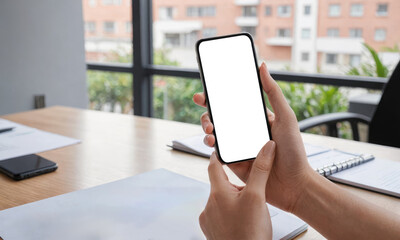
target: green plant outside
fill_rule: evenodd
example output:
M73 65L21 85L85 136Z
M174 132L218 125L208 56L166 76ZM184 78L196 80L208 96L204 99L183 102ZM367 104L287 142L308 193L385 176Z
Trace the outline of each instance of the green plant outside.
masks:
M153 91L153 101L154 117L183 122L199 124L201 115L205 110L193 103L192 98L194 93L203 91L201 82L197 79L192 79L164 76L153 76L153 82L154 86ZM330 113L347 111L348 102L346 91L337 87L310 84L278 82L289 104L295 113L298 121L314 116ZM132 108L132 78L131 74L105 72L99 71L88 71L89 94L90 100L90 108L95 109L101 109L106 104L110 104L111 111L115 111L115 105L118 104L122 107L124 113L128 113ZM357 75L385 77L388 73L387 67L383 65L376 51L369 46L364 44L373 59L373 64L364 63L358 68L352 68L346 73L349 75ZM160 65L166 65L179 66L179 63L168 58L168 50L160 49L155 51L154 56L154 63ZM341 125L339 128L341 133L341 137L347 138L351 137L348 125ZM119 62L129 61L131 55L118 57ZM324 128L312 129L312 133L324 133ZM267 106L270 106L267 101Z

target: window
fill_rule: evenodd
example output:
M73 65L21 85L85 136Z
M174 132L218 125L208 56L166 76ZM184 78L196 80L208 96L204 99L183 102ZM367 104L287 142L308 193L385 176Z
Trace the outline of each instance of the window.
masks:
M376 15L379 16L387 16L388 14L388 4L378 4L377 6Z
M96 23L92 21L88 22L86 22L85 25L85 31L91 33L95 33L96 31Z
M280 5L282 6L278 6L277 12L278 10L278 16L281 17L290 17L291 13L291 6L287 5Z
M330 4L329 7L329 14L327 14L331 17L336 17L340 16L341 12L341 6L338 4Z
M132 63L133 57L133 53L132 34L130 34L132 27L127 24L132 22L131 8L126 6L127 0L120 1L86 0L82 0L83 4L83 18L85 30L85 57L87 62L95 63L107 63L111 62L116 63L124 63L126 67ZM96 4L96 7L91 6L91 4ZM113 5L121 3L119 5Z
M311 13L311 6L309 5L305 5L304 8L304 15L310 15Z
M311 30L308 28L303 28L301 31L301 38L304 39L309 39L311 36Z
M271 16L272 14L272 7L270 6L266 6L265 9L265 16Z
M122 1L123 0L102 0L103 5L121 5Z
M164 38L165 44L168 47L175 47L180 46L180 36L179 34L175 34L167 33Z
M172 7L160 7L159 10L159 14L160 20L169 20L173 19L174 13L174 8Z
M309 61L309 53L307 52L302 52L301 55L301 61L305 62Z
M279 28L277 31L277 36L280 37L285 37L283 38L287 37L285 38L291 37L291 32L289 28Z
M363 16L363 5L361 4L351 4L350 15L351 16L355 17L359 17Z
M245 27L241 27L241 32L247 32L253 36L254 39L256 36L256 27L252 27L246 26Z
M337 54L326 54L326 64L336 64L337 62Z
M125 28L127 33L131 33L132 31L132 23L130 22L126 22L125 24Z
M328 28L327 31L327 36L330 37L339 37L339 29L337 28Z
M351 28L349 31L349 37L354 38L362 38L362 29L360 28Z
M186 9L186 12L187 16L192 17L198 17L211 16L215 16L216 14L216 8L213 6L207 6L197 7L191 6Z
M349 56L349 65L352 67L358 67L360 65L361 61L361 56L359 55L352 54L350 55Z
M385 41L386 39L386 30L382 28L377 29L375 31L374 40L377 41Z
M199 13L200 13L199 16L215 16L216 14L216 12L215 7L211 6L206 6L208 7L201 7Z
M256 17L257 15L257 10L256 6L244 6L242 9L242 16L249 17Z
M205 28L202 30L202 34L203 38L212 37L216 36L217 34L217 29L215 28Z
M104 32L109 33L114 33L115 31L115 23L110 21L106 21L105 23L104 21L103 28Z
M89 0L89 6L93 7L97 5L97 0Z

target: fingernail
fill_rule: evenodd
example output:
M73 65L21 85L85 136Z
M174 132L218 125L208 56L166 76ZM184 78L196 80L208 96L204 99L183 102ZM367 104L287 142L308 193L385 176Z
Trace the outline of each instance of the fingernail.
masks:
M275 151L275 147L276 143L275 142L271 140L271 141L268 142L266 148L264 148L264 154L269 155L269 156L273 155Z

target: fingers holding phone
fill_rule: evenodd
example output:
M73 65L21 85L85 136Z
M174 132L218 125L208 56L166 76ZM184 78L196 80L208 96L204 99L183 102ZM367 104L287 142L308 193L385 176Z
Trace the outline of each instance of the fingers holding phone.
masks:
M262 148L257 157L250 172L248 184L244 187L238 187L230 183L215 153L210 157L209 174L211 186L211 193L205 209L199 217L200 226L207 239L272 239L272 229L271 220L267 206L265 203L265 192L266 186L273 164L275 152L275 143L271 140Z

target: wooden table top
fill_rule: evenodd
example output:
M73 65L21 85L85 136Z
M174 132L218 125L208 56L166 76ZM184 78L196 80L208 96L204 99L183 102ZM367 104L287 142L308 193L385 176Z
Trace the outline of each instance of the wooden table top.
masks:
M2 116L4 118L28 126L82 140L82 143L42 153L40 155L58 163L59 167L57 171L21 181L14 181L4 175L0 175L0 210L9 208L58 195L114 181L159 168L164 168L174 172L206 182L209 182L207 173L208 159L172 150L167 146L172 140L195 135L203 133L201 127L196 125L149 118L62 107L57 106L43 109ZM367 152L373 154L377 157L400 161L400 149L322 136L307 134L302 134L305 143L325 146L351 152ZM338 185L369 201L400 214L400 199L344 185ZM316 231L310 227L308 231L300 235L297 239L319 239L324 238ZM228 169L228 175L233 182L240 183L238 179Z

